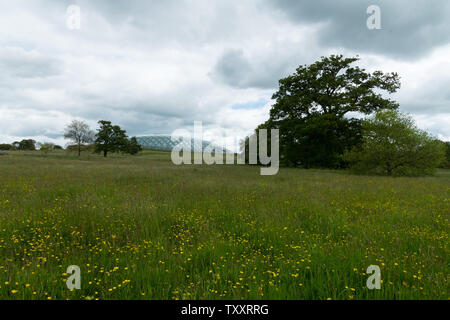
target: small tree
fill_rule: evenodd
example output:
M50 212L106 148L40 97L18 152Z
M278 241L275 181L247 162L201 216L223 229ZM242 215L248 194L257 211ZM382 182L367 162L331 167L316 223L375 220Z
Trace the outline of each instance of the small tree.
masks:
M96 135L95 146L95 152L99 153L103 152L104 157L107 157L108 152L126 152L128 147L129 143L126 133L126 131L121 129L120 126L112 125L110 121L99 120L100 127Z
M32 139L23 139L22 141L18 142L14 142L13 146L14 145L18 147L17 148L18 150L22 150L35 151L36 149L36 141Z
M81 146L87 143L91 143L94 138L94 133L90 129L87 123L78 120L74 120L65 128L64 138L69 139L78 146L78 156L82 155L81 154Z
M441 143L433 138L427 133L418 129L415 125L411 117L400 113L394 110L387 110L383 111L379 111L372 117L363 121L363 142L361 146L354 149L343 156L344 160L350 162L352 168L357 171L363 173L371 173L382 174L390 176L395 175L422 175L431 174L442 162L444 158L444 151Z
M137 137L133 137L129 140L128 144L127 153L134 155L142 151L142 147L138 142L136 138Z
M52 143L39 143L39 150L46 155L47 154L53 150L54 148L54 144Z

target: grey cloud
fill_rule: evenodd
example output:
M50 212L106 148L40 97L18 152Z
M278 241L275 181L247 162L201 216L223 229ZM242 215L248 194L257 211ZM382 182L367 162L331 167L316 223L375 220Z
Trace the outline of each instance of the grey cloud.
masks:
M450 113L450 96L447 89L450 87L450 81L445 81L442 83L424 83L420 91L414 93L409 90L406 92L401 93L398 99L403 110L416 114L434 115L442 113ZM450 128L450 123L448 125Z
M245 57L242 50L235 50L231 49L224 53L220 58L216 64L213 71L212 76L222 82L228 85L238 87L248 87L252 84L248 77L252 72L251 61Z
M212 79L232 87L244 89L251 88L270 89L274 90L277 86L278 80L294 72L298 65L312 62L316 48L311 47L309 51L306 51L296 43L278 43L274 42L271 47L248 54L241 49L229 49L224 51L215 64L210 74Z
M362 52L368 52L377 53L396 58L413 59L420 57L428 53L435 47L449 43L450 39L450 26L448 19L450 12L450 3L445 0L418 0L414 1L400 0L395 1L387 0L361 0L357 1L351 0L332 1L320 0L309 1L305 0L268 0L272 7L282 12L294 22L299 24L312 23L323 24L319 35L320 43L325 47L342 47ZM369 16L366 11L370 5L378 5L381 10L381 30L369 30L366 25L366 21Z
M221 0L216 0L213 5L209 0L199 0L195 1L179 0L152 1L148 0L114 1L113 6L109 0L90 1L86 0L79 0L75 2L81 9L82 15L85 19L85 29L89 30L96 27L92 22L97 17L101 17L116 31L126 31L123 37L119 36L121 43L144 47L152 44L177 46L181 45L185 48L196 48L200 45L208 45L214 42L224 41L239 37L239 32L245 29L246 21L240 18L239 10L240 4ZM70 0L66 0L58 4L61 10L74 2ZM88 32L85 36L93 36ZM248 4L254 2L248 0Z

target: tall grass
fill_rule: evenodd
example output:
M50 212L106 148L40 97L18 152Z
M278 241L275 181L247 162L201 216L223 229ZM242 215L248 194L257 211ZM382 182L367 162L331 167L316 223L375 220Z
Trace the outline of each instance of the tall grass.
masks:
M291 169L281 169L277 176L260 176L258 167L231 165L202 166L194 165L171 165L169 152L148 152L136 157L115 156L104 159L100 156L84 155L81 159L62 153L43 156L38 153L13 153L0 157L0 299L442 299L448 299L449 255L450 171L442 171L438 177L416 178L398 178L354 176L340 172ZM367 266L380 265L382 282L381 290L369 290L366 286ZM81 269L81 290L69 290L66 285L68 265L78 265Z

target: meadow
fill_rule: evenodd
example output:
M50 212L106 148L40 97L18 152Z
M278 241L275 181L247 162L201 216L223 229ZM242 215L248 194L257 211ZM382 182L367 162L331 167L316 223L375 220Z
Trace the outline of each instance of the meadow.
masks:
M172 165L169 153L152 151L136 156L113 155L107 158L85 153L80 159L64 152L43 155L38 152L11 152L0 157L0 299L339 299L449 299L449 260L450 170L442 170L434 177L397 178L350 175L343 171L290 169L282 167L276 176L261 176L257 166L229 165ZM366 286L368 265L378 265L381 270L381 290L369 290ZM77 264L81 269L81 290L68 290L66 268Z

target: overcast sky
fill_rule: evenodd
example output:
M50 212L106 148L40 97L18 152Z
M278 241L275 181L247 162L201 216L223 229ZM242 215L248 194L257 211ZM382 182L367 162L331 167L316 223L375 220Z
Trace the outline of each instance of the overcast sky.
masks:
M94 129L99 119L110 120L126 129L129 135L170 134L173 130L192 126L194 120L202 121L213 137L222 134L242 137L266 120L279 79L293 73L298 66L311 63L328 54L360 55L359 64L369 71L399 72L403 87L392 97L399 102L402 111L412 114L420 127L445 140L450 139L450 1L364 0L247 0L243 1L197 0L133 0L125 1L87 0L81 1L16 0L12 1L0 0L0 143L27 138L65 144L62 135L65 125L73 119L86 120ZM381 29L369 30L366 24L368 6L374 4L381 8ZM77 5L81 10L81 29L68 28L68 5Z

